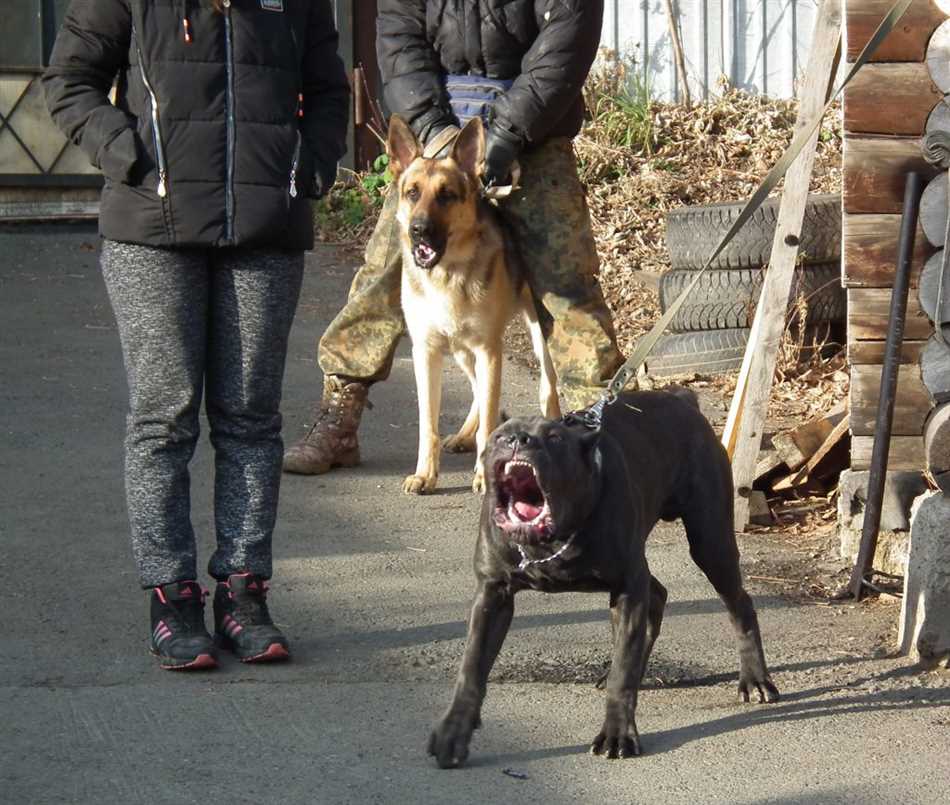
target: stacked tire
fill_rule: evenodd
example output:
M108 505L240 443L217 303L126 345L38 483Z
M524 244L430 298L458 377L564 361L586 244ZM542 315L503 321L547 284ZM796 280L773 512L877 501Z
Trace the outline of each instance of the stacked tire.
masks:
M741 365L775 233L780 199L767 199L702 276L647 360L647 369L652 376L691 373L714 374L737 370ZM840 281L841 208L839 195L812 195L807 202L799 248L801 264L796 270L791 299L806 298L808 309L807 326L839 324L846 319L846 297ZM667 214L667 242L672 268L660 277L659 292L661 309L664 313L695 276L741 212L742 202L685 207Z

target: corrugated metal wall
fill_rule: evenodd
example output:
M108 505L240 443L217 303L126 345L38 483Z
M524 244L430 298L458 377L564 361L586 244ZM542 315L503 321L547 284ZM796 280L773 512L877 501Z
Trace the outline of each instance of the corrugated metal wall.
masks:
M793 97L806 60L818 4L817 0L673 0L678 12L691 92L694 99L702 99L716 93L718 76L725 75L732 85L753 92L778 97ZM664 0L606 0L602 45L623 55L633 57L656 98L671 100L680 97Z

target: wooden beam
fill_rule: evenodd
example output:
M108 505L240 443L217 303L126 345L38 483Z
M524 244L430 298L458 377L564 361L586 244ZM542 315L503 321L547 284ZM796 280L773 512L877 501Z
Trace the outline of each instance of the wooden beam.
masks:
M950 403L946 403L935 410L927 423L923 441L927 465L927 469L935 476L950 472Z
M867 64L857 74L844 92L844 127L847 132L918 136L923 134L931 111L943 99L943 94L934 84L925 63L894 63L890 64Z
M896 436L891 439L889 450L888 471L921 471L925 466L925 458L923 438L919 436ZM870 436L853 436L851 443L851 470L869 470L874 437Z
M849 364L858 364L883 365L885 341L854 341L847 344L847 359ZM919 364L926 342L919 340L910 341L906 340L902 343L900 359L902 364Z
M933 178L927 185L922 195L919 215L920 229L924 234L926 241L933 246L935 250L944 246L948 211L948 186L946 173L942 173Z
M888 328L891 288L852 288L847 290L848 298L848 341L885 341ZM932 332L931 324L921 308L916 294L911 293L908 300L904 339L911 341L920 341L928 339Z
M909 8L896 27L881 44L873 58L875 62L923 61L926 54L927 44L933 31L947 18L932 0L916 0ZM846 14L846 45L847 61L853 62L870 39L880 22L893 5L893 0L845 0Z
M923 314L933 322L941 321L945 338L950 335L950 285L950 270L944 271L944 260L945 254L942 250L930 258L924 267L919 280L916 296ZM942 293L940 309L938 311L938 293ZM943 288L941 289L941 275L943 275Z
M931 178L938 172L923 159L920 138L891 137L864 135L845 137L843 152L843 210L848 213L881 213L898 214L902 212L905 179L908 172L915 171Z
M929 40L926 56L926 62L931 78L936 86L944 93L950 93L950 20L941 23Z
M923 382L934 403L944 403L950 401L950 346L938 340L935 334L927 343L922 352L920 359L921 374Z
M843 218L843 282L846 287L892 287L896 267L898 242L901 219L901 214L845 214ZM912 266L911 287L916 287L919 275L925 262L936 251L924 235L922 228L918 227Z
M931 408L931 400L922 380L919 367L915 365L903 365L899 368L892 427L892 436L915 436L923 433L924 423ZM879 398L882 366L856 365L851 367L851 380L849 392L851 431L856 436L870 436L874 434Z
M742 531L748 522L749 508L748 494L753 485L756 463L761 444L778 353L783 335L788 305L798 252L799 237L802 226L818 136L817 130L792 164L786 176L771 255L753 325L753 335L748 342L743 368L748 367L748 384L736 390L732 406L742 414L729 419L737 423L736 435L724 433L724 443L736 442L732 460L734 484L737 494L734 501L735 528ZM795 132L805 129L819 117L824 107L841 38L841 13L839 0L822 0L816 19Z

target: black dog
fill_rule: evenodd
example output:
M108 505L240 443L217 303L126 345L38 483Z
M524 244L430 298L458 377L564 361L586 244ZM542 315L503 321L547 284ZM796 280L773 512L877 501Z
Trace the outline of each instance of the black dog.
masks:
M638 690L653 643L659 634L667 591L650 572L644 554L645 540L658 520L683 519L692 557L722 598L738 636L740 666L738 690L745 702L754 690L760 703L777 701L778 692L768 675L754 606L742 583L733 524L733 486L729 459L689 390L625 393L605 409L601 429L593 430L574 417L553 421L537 418L511 419L492 434L485 455L487 487L474 563L478 587L469 622L467 641L451 707L430 736L429 751L444 769L465 761L473 729L478 727L489 673L508 631L514 611L514 594L521 590L609 592L613 637L612 663L607 679L606 718L590 748L610 758L637 756L641 751L635 720Z

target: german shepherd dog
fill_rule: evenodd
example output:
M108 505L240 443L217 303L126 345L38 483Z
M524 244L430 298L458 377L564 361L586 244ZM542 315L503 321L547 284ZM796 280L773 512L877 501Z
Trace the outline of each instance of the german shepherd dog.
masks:
M482 196L479 174L484 161L485 137L480 118L465 124L446 158L424 158L422 146L405 121L395 115L390 119L387 148L398 197L397 217L403 253L401 287L402 306L411 341L419 408L419 443L416 470L404 480L403 491L409 494L429 493L436 487L439 470L439 422L443 354L451 352L471 383L473 403L459 431L440 445L450 452L477 451L472 490L483 494L485 487L483 454L490 433L498 425L504 329L515 313L522 313L541 367L540 402L544 417L560 417L555 374L533 299L505 226L493 204Z

